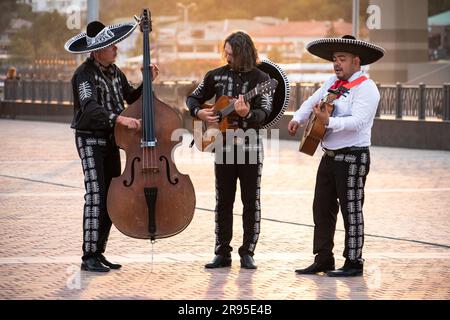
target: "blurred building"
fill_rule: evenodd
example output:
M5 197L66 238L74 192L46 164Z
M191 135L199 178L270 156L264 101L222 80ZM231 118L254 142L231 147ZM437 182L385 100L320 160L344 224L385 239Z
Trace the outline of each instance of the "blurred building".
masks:
M32 8L32 12L47 12L45 11L51 12L55 10L62 14L66 14L68 7L78 7L82 12L86 12L87 8L87 0L17 0L18 3L29 4Z
M387 50L386 55L381 60L370 67L371 75L378 81L384 83L394 83L399 82L409 84L417 84L422 82L429 85L441 85L446 82L450 82L450 60L445 60L429 62L429 58L436 54L432 52L430 56L429 43L429 38L431 34L431 43L435 37L433 30L441 30L436 33L439 37L436 46L442 53L447 42L445 34L446 27L441 24L449 24L448 14L439 15L428 19L428 0L371 0L370 3L379 7L381 20L380 28L370 30L369 35L372 42L379 44ZM436 23L441 25L438 29ZM441 57L446 56L443 52Z
M330 73L329 68L323 69L320 59L315 59L318 64L309 64L307 72L294 65L287 65L292 63L296 64L300 63L306 51L305 47L308 42L322 37L351 34L351 24L342 20L332 21L291 21L269 17L256 17L252 19L227 19L219 21L214 20L198 23L187 23L180 21L161 23L158 16L156 22L153 26L156 37L152 44L152 54L156 62L162 64L169 65L175 61L185 68L187 64L196 65L200 69L213 64L221 64L223 41L233 31L242 30L250 34L254 40L259 53L260 59L270 59L278 63L283 63L291 81L301 81L320 82L329 77ZM186 78L198 79L205 70L192 71L193 67L191 66L191 71L186 73ZM127 59L127 63L132 64L141 60L139 56Z
M160 62L179 60L194 60L198 59L220 61L223 43L223 41L232 31L243 30L252 35L258 30L271 26L282 23L284 20L268 17L257 17L252 20L246 19L227 19L219 21L210 21L186 24L183 22L175 22L158 27L157 47L158 55Z
M430 60L434 60L449 59L450 57L450 10L433 16L428 18L429 42L429 54Z
M231 19L186 24L182 22L176 22L158 27L157 48L161 62L176 60L208 59L213 60L220 59L224 38L233 31L242 30L250 34L254 40L261 58L267 58L273 50L279 51L279 62L299 62L305 51L305 45L312 40L322 37L338 35L351 34L351 24L342 20L334 21L290 21L269 17L256 17L252 19Z
M267 26L259 29L252 33L254 39L258 48L258 52L262 55L267 56L273 55L278 57L279 62L289 63L294 63L299 62L302 57L306 52L305 47L308 43L319 38L326 37L340 36L352 33L352 27L351 23L346 22L341 19L335 21L294 21L286 22L271 26Z

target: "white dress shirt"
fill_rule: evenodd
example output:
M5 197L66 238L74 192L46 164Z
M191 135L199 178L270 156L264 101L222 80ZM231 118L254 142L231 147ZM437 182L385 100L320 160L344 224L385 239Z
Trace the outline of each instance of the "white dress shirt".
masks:
M350 89L344 98L343 95L334 101L334 110L332 115L329 119L329 123L324 137L322 141L322 147L333 150L354 146L359 147L371 146L371 130L380 98L380 94L376 85L371 79L367 79L358 85ZM328 90L338 78L334 75L328 80L311 96L307 99L295 113L293 119L301 124L306 123L313 108L324 97ZM350 82L365 74L361 71L358 71L351 76L348 80Z

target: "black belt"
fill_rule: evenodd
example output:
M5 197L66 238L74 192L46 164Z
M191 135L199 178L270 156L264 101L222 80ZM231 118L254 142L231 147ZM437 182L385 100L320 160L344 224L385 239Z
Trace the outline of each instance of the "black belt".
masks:
M332 157L336 156L338 154L346 154L350 153L354 151L360 151L369 150L369 147L347 147L345 148L338 149L336 150L332 150L324 148L323 149L324 152L327 156Z
M88 134L93 136L97 138L108 138L112 137L113 133L112 132L97 130L81 130L75 129L76 133L84 134Z

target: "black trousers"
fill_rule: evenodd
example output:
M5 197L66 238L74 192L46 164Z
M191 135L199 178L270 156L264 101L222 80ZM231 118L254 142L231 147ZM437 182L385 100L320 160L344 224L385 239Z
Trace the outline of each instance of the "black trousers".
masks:
M317 174L314 200L313 204L314 228L314 236L313 253L316 254L316 262L327 263L333 260L334 235L336 226L337 216L340 207L343 218L345 230L345 246L343 254L345 258L353 261L360 260L362 256L362 250L364 242L364 221L363 217L364 189L367 174L369 173L370 163L370 154L368 149L364 150L352 151L345 154L338 154L333 157L325 155L322 157Z
M243 242L238 251L240 256L247 255L253 256L254 254L260 231L261 209L260 204L260 190L262 167L262 144L260 149L243 151L242 147L238 147L234 146L234 154L230 155L230 150L221 152L216 154L215 171L216 195L215 221L216 225L215 231L216 237L215 253L229 257L231 254L232 248L230 244L233 234L233 207L235 199L237 180L240 180L241 199L243 206ZM218 157L222 157L221 161L217 161Z
M113 177L119 176L121 172L120 155L118 147L116 146L112 137L96 137L90 134L76 133L75 136L77 149L81 160L84 176L84 183L86 192L84 198L85 200L83 218L83 246L82 244L83 255L82 260L104 253L112 223L107 212L107 196L110 183Z

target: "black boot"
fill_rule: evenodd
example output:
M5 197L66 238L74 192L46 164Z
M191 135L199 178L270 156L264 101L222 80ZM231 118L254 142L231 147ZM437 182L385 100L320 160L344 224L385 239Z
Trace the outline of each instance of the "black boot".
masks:
M240 260L241 264L241 268L250 269L257 269L257 267L252 256L248 255L243 255Z
M99 261L103 264L111 269L119 269L123 266L122 265L109 262L104 256L105 255L101 254L98 257Z
M81 270L95 272L109 272L110 270L111 269L107 267L102 264L97 257L90 257L88 258L82 262L81 266Z
M322 272L325 272L336 269L334 264L323 264L316 262L313 263L313 264L306 268L302 269L297 269L294 271L298 274L314 274Z
M216 255L212 261L212 262L205 265L205 268L218 268L227 267L231 266L231 257L226 257L222 255Z
M348 258L345 262L344 266L336 270L327 272L327 276L334 277L343 277L362 276L363 274L363 261L365 260L356 261L348 260Z

